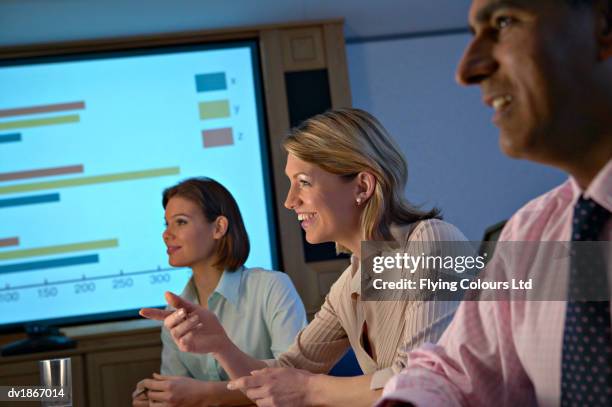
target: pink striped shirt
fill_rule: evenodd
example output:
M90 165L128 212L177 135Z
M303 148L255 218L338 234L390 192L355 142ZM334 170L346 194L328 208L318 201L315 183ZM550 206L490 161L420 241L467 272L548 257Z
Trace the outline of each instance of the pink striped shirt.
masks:
M566 303L562 301L466 301L461 304L453 320L437 345L427 344L408 354L407 368L390 380L385 387L382 400L399 400L419 406L558 406L560 402L562 344ZM586 191L582 191L576 182L571 178L560 186L530 202L514 215L502 232L500 240L513 241L570 241L574 205L581 193L612 212L612 159L598 174ZM606 224L601 240L612 240L612 220ZM608 280L612 281L609 268ZM385 405L381 400L377 405Z

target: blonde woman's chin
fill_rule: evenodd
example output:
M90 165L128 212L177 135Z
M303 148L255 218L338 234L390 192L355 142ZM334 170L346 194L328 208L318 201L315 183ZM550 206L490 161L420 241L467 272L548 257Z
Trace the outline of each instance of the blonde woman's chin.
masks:
M329 236L323 236L312 231L311 232L307 231L306 230L305 239L309 244L319 244L324 243L335 242L335 239L334 239Z

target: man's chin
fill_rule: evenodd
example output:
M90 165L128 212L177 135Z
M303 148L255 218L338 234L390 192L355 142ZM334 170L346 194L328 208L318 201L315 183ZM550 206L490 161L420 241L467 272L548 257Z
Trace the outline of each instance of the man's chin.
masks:
M511 158L518 159L522 159L526 157L526 152L527 148L523 143L517 140L516 133L512 134L506 130L500 130L499 142L500 150L507 156Z

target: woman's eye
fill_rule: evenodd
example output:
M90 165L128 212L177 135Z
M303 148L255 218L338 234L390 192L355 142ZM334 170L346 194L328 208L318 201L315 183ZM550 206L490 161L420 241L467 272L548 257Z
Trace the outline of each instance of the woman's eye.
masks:
M499 30L505 29L511 25L515 22L515 19L511 17L502 15L495 18L494 23L495 28Z
M187 224L187 221L182 219L178 219L176 222L177 225L182 225Z
M299 180L298 182L300 186L301 187L310 186L311 184L307 181L303 180Z

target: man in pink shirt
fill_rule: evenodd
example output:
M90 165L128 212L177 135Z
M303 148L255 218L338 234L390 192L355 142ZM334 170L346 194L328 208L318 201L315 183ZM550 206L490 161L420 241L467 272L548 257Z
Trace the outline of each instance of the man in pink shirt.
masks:
M457 80L464 85L480 84L484 102L495 110L493 120L500 131L500 146L507 155L555 166L571 175L567 182L530 202L514 215L503 230L500 241L557 241L612 240L612 93L612 0L473 0L469 16L473 37L458 67ZM407 367L387 384L380 406L596 406L612 406L612 343L610 331L610 294L604 301L464 301L438 345L428 344L408 354ZM609 260L593 278L594 283L610 287L610 253L606 253Z

